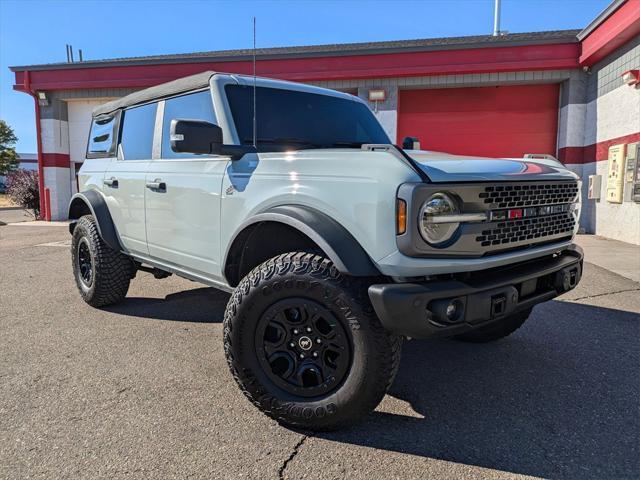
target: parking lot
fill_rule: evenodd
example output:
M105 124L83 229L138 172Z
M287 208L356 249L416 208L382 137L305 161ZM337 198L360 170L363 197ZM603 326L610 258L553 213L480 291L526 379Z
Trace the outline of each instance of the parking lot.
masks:
M640 403L640 284L587 262L582 284L570 294L536 308L529 322L513 336L493 344L473 345L446 340L405 342L401 370L388 395L366 423L346 431L322 435L288 430L256 411L242 395L227 370L222 345L222 318L228 295L176 277L158 280L143 272L136 277L125 303L99 311L81 302L71 275L67 227L30 224L0 226L0 478L369 478L514 478L531 477L591 479L637 478L640 473Z

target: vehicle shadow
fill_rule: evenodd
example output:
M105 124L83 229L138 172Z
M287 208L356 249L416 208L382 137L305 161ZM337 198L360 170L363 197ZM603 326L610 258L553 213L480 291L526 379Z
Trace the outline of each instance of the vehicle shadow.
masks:
M467 344L450 340L406 342L399 372L386 400L365 423L351 429L317 436L335 441L517 473L550 478L636 478L640 471L639 368L639 349L637 341L640 324L639 314L572 303L554 301L537 307L528 323L511 337L491 344ZM408 403L417 415L399 415L384 411L402 409L394 398Z
M227 293L211 287L203 287L178 292L170 294L163 298L126 297L122 303L105 308L105 310L123 315L162 320L204 323L222 323L224 311L230 295Z
M404 345L401 365L397 377L384 402L364 423L344 431L311 435L333 441L545 478L636 478L640 468L640 368L640 350L637 340L640 329L640 314L562 301L553 301L536 307L529 321L511 337L489 344L468 344L451 340L407 341ZM212 288L198 288L168 295L163 299L128 297L123 303L106 309L120 314L173 321L221 322L229 295Z

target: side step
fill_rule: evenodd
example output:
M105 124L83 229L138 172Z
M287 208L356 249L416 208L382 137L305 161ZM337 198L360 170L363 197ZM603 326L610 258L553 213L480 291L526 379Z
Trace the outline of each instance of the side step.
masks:
M158 268L145 266L138 263L137 268L138 270L150 273L157 279L161 279L166 278L172 275L172 273L162 270Z

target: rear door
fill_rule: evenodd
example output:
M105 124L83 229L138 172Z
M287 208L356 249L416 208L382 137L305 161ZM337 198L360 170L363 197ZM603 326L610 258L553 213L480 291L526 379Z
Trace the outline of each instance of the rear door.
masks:
M151 162L154 130L156 118L157 102L127 109L122 112L120 141L118 147L118 157L111 162L105 174L103 191L106 197L110 212L123 245L129 252L148 255L145 219L145 175Z
M221 279L220 256L220 200L222 179L230 158L219 156L176 153L171 150L169 135L171 119L202 120L217 123L210 91L206 90L167 99L159 106L162 119L162 137L158 143L155 158L146 174L146 225L149 253L153 258L174 266L186 268L190 271L214 279Z

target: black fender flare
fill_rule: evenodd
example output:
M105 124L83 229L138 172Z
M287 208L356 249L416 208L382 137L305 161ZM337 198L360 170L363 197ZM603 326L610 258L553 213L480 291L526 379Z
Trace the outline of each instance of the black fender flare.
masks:
M95 190L88 190L73 195L69 205L68 214L68 218L72 220L76 220L80 218L86 210L87 207L95 219L100 236L107 245L113 249L119 251L123 250L112 218L111 216L104 196ZM72 233L76 223L72 222L69 227L70 233Z
M263 222L277 222L290 226L304 234L319 246L340 272L355 276L380 276L381 274L361 245L346 228L325 213L310 207L299 205L281 205L269 209L251 217L241 224L234 233L226 249L223 265L225 272L232 245L240 234L249 226Z

